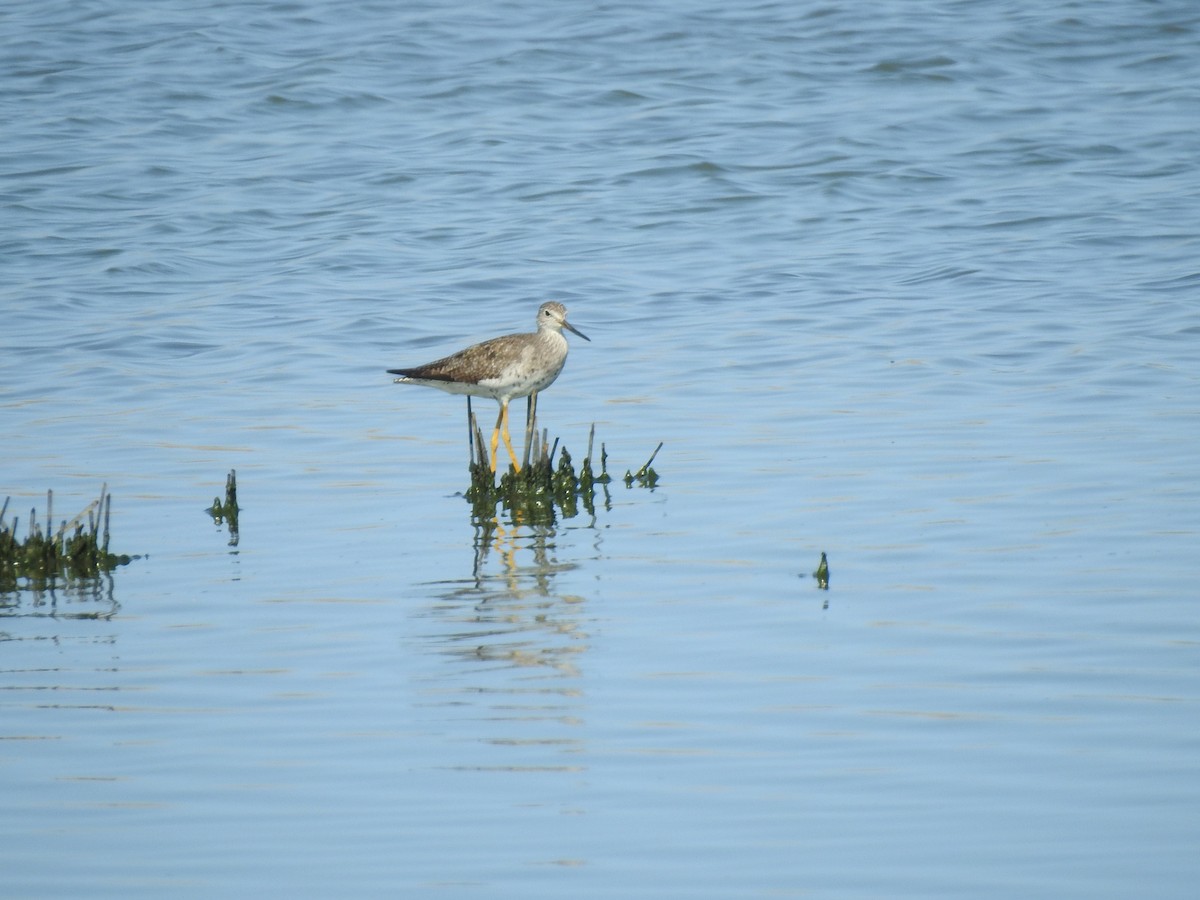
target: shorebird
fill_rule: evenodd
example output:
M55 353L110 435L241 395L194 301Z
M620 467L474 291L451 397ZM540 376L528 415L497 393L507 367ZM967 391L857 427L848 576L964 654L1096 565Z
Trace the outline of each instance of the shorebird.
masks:
M514 398L535 396L554 382L564 366L568 352L568 344L562 333L564 328L583 339L591 340L567 322L567 310L561 303L550 301L539 306L536 319L537 332L512 334L491 339L471 346L454 354L427 364L411 368L387 370L391 374L402 376L395 383L426 385L449 393L492 398L498 402L500 410L491 439L491 471L495 473L498 444L502 436L515 471L521 471L509 434L508 404Z

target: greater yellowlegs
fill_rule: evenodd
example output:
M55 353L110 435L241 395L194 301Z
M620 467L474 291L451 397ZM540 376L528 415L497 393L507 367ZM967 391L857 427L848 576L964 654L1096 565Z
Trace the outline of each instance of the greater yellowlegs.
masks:
M430 386L450 393L491 398L499 402L500 410L491 440L491 470L495 472L498 443L502 435L515 471L521 470L510 438L508 420L508 403L515 398L533 396L550 386L562 371L568 352L568 344L561 331L565 328L585 340L591 340L567 322L567 309L560 303L551 301L542 304L536 315L537 332L505 335L472 346L449 356L418 367L388 370L390 374L401 375L394 382Z

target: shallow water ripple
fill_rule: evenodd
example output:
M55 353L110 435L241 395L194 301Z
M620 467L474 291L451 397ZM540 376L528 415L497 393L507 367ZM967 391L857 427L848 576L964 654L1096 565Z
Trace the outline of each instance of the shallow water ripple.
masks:
M297 896L423 894L603 897L664 889L693 896L1191 897L1196 879L1198 635L1191 609L1200 505L1200 253L1197 14L1192 4L880 3L871 8L823 3L564 4L160 3L145 8L100 1L17 4L0 12L0 222L0 407L7 427L0 486L23 521L53 487L56 509L82 508L105 482L114 495L114 549L143 555L104 583L0 597L0 780L11 809L0 835L0 882L12 896L207 896L273 887ZM519 329L552 297L588 335L537 409L578 462L593 422L616 480L597 494L597 511L534 526L503 510L480 523L466 504L462 399L396 387L383 372ZM234 468L242 505L238 545L204 513ZM621 482L663 440L654 491ZM824 550L832 573L826 592L810 576Z

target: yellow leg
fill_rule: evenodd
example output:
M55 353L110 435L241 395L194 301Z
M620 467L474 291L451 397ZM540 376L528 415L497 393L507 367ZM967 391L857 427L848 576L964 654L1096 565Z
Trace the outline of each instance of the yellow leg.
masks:
M501 409L497 419L490 443L491 450L490 463L492 473L496 472L496 460L497 452L500 436L501 425L505 417L506 408L505 404L501 404Z
M520 463L517 458L512 444L509 431L508 412L508 406L506 402L502 406L501 416L503 424L503 428L502 435L506 448L509 453L514 472L519 472L521 468Z

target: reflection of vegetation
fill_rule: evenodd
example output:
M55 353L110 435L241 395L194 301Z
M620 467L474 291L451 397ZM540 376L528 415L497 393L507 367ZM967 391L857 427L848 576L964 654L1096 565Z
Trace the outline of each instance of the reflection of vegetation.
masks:
M214 497L213 505L206 511L214 520L217 525L227 522L230 536L229 546L237 546L239 540L238 515L240 508L237 501L236 470L231 470L227 477L226 488L226 495L223 503L219 497Z
M10 525L6 519L10 498L6 499L0 511L0 592L11 592L24 588L40 591L54 588L60 581L67 584L94 580L118 567L129 563L133 557L109 553L109 529L111 497L104 485L100 497L69 521L64 520L56 531L53 527L53 491L47 491L47 509L44 530L35 508L31 509L27 534L23 540L18 538L19 517L14 517Z
M433 646L459 663L463 671L450 680L439 676L427 702L479 708L487 743L514 747L513 761L489 755L489 766L566 771L581 743L574 733L587 710L577 686L588 647L586 597L566 592L559 578L578 564L555 556L560 550L558 518L570 519L585 511L585 525L576 525L573 531L593 530L593 541L602 541L602 530L596 527L596 507L612 508L608 452L602 443L596 457L595 427L589 432L586 453L580 462L557 440L535 429L535 404L530 404L523 461L497 476L491 471L488 448L472 414L468 397L471 483L466 493L475 530L474 561L470 578L438 582L448 587L418 616ZM654 489L659 477L651 467L662 443L636 472L625 476L626 487ZM530 736L513 740L508 725L516 719Z
M579 655L586 650L587 635L580 620L583 598L561 593L556 584L559 575L576 567L554 558L557 530L553 524L509 524L493 513L489 518L474 520L476 556L471 578L452 582L426 617L441 624L431 635L446 653L473 664L479 662L520 669L534 668L568 677L578 676ZM552 693L562 689L540 684L533 690ZM497 564L488 572L488 558ZM475 696L477 689L472 687L468 692Z
M597 460L594 426L589 432L586 453L579 464L559 441L536 429L534 404L528 413L523 463L511 466L497 479L490 467L489 450L471 410L468 396L471 483L465 495L472 505L472 522L476 530L474 563L470 579L454 582L427 616L443 624L430 635L447 653L473 664L485 663L489 672L498 667L549 672L568 678L578 677L580 656L586 649L587 636L579 619L584 598L559 592L555 584L558 575L575 565L554 560L558 518L572 519L584 511L594 519L597 505L611 508L607 449L601 443ZM531 691L549 697L571 697L571 689L552 685L481 688L473 683L466 691L472 704L491 694ZM659 478L650 467L662 443L641 468L625 477L627 487L653 488ZM488 559L499 564L489 573Z
M111 572L102 572L95 577L83 579L58 580L52 585L47 582L29 582L22 589L10 591L0 588L0 618L10 617L43 618L58 620L111 620L121 608L113 596L114 580ZM11 639L32 639L28 636L16 638L0 631L0 642Z

